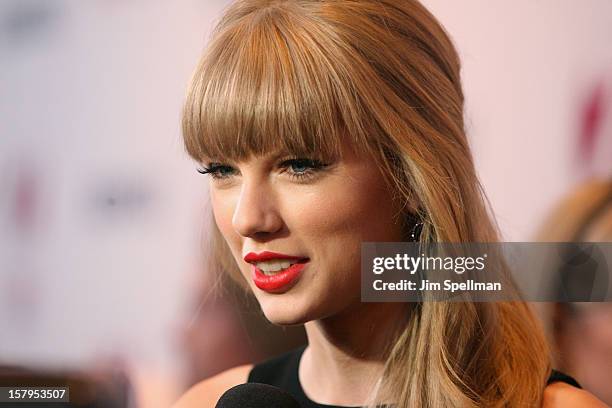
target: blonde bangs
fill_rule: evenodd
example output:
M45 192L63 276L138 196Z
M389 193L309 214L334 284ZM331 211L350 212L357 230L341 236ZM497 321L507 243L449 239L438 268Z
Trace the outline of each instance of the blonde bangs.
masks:
M343 105L349 103L350 81L343 81L335 68L339 66L330 56L330 43L322 47L318 42L327 37L315 31L320 29L303 17L282 9L270 8L217 28L215 36L194 75L183 113L183 130L187 151L196 160L218 158L241 160L252 154L258 155L273 152L282 152L328 160L340 157L343 142L362 147L364 136L354 131L362 124L347 123ZM339 51L333 58L338 58Z

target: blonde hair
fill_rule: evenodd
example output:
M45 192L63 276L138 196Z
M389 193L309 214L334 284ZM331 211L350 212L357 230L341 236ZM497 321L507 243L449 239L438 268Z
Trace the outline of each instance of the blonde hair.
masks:
M496 242L499 237L490 216L475 171L464 128L459 59L451 40L436 19L416 0L243 0L233 3L218 24L206 52L194 74L184 109L183 127L186 149L195 160L207 158L242 159L254 154L280 150L303 156L327 160L341 156L341 146L346 143L375 158L397 199L403 204L406 218L415 214L424 222L421 242ZM538 406L550 371L549 355L543 334L525 302L475 303L423 302L415 305L404 330L389 350L383 377L384 388L391 390L398 407L483 406ZM219 231L213 226L215 251L222 267L247 287Z
M593 178L578 185L559 202L551 212L536 235L536 240L540 241L557 242L589 241L607 241L612 240L612 179Z

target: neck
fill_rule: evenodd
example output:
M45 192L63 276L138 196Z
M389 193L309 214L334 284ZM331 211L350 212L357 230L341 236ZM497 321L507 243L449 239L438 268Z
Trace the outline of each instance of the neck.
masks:
M316 402L333 405L362 405L376 386L381 376L389 349L399 332L407 323L409 315L409 305L402 303L358 303L339 314L323 319L312 321L305 324L309 344L304 353L300 365L300 379L303 388L308 397Z

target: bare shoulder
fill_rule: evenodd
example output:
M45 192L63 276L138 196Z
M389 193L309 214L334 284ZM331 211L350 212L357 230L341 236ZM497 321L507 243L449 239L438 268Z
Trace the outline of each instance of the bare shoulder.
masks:
M569 408L574 407L597 408L609 408L608 406L587 391L583 390L562 382L556 382L549 385L545 388L542 408Z
M230 369L198 383L191 387L171 408L213 408L222 394L227 390L233 386L247 382L249 373L253 365L247 364Z

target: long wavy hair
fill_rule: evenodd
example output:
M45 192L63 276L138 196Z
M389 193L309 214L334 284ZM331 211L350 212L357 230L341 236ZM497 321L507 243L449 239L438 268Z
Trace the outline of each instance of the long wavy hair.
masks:
M397 200L403 204L405 218L417 216L424 224L421 242L498 242L498 233L477 176L466 136L463 115L464 99L460 79L460 61L450 38L435 18L416 0L238 0L228 8L219 22L189 86L182 122L186 150L196 161L208 157L239 161L253 154L282 151L329 161L340 156L341 146L347 143L376 160ZM389 346L380 389L390 390L399 407L539 406L550 369L550 357L542 330L525 302L488 303L468 302L424 302L415 304L399 337ZM248 288L218 229L213 224L212 239L215 263Z

